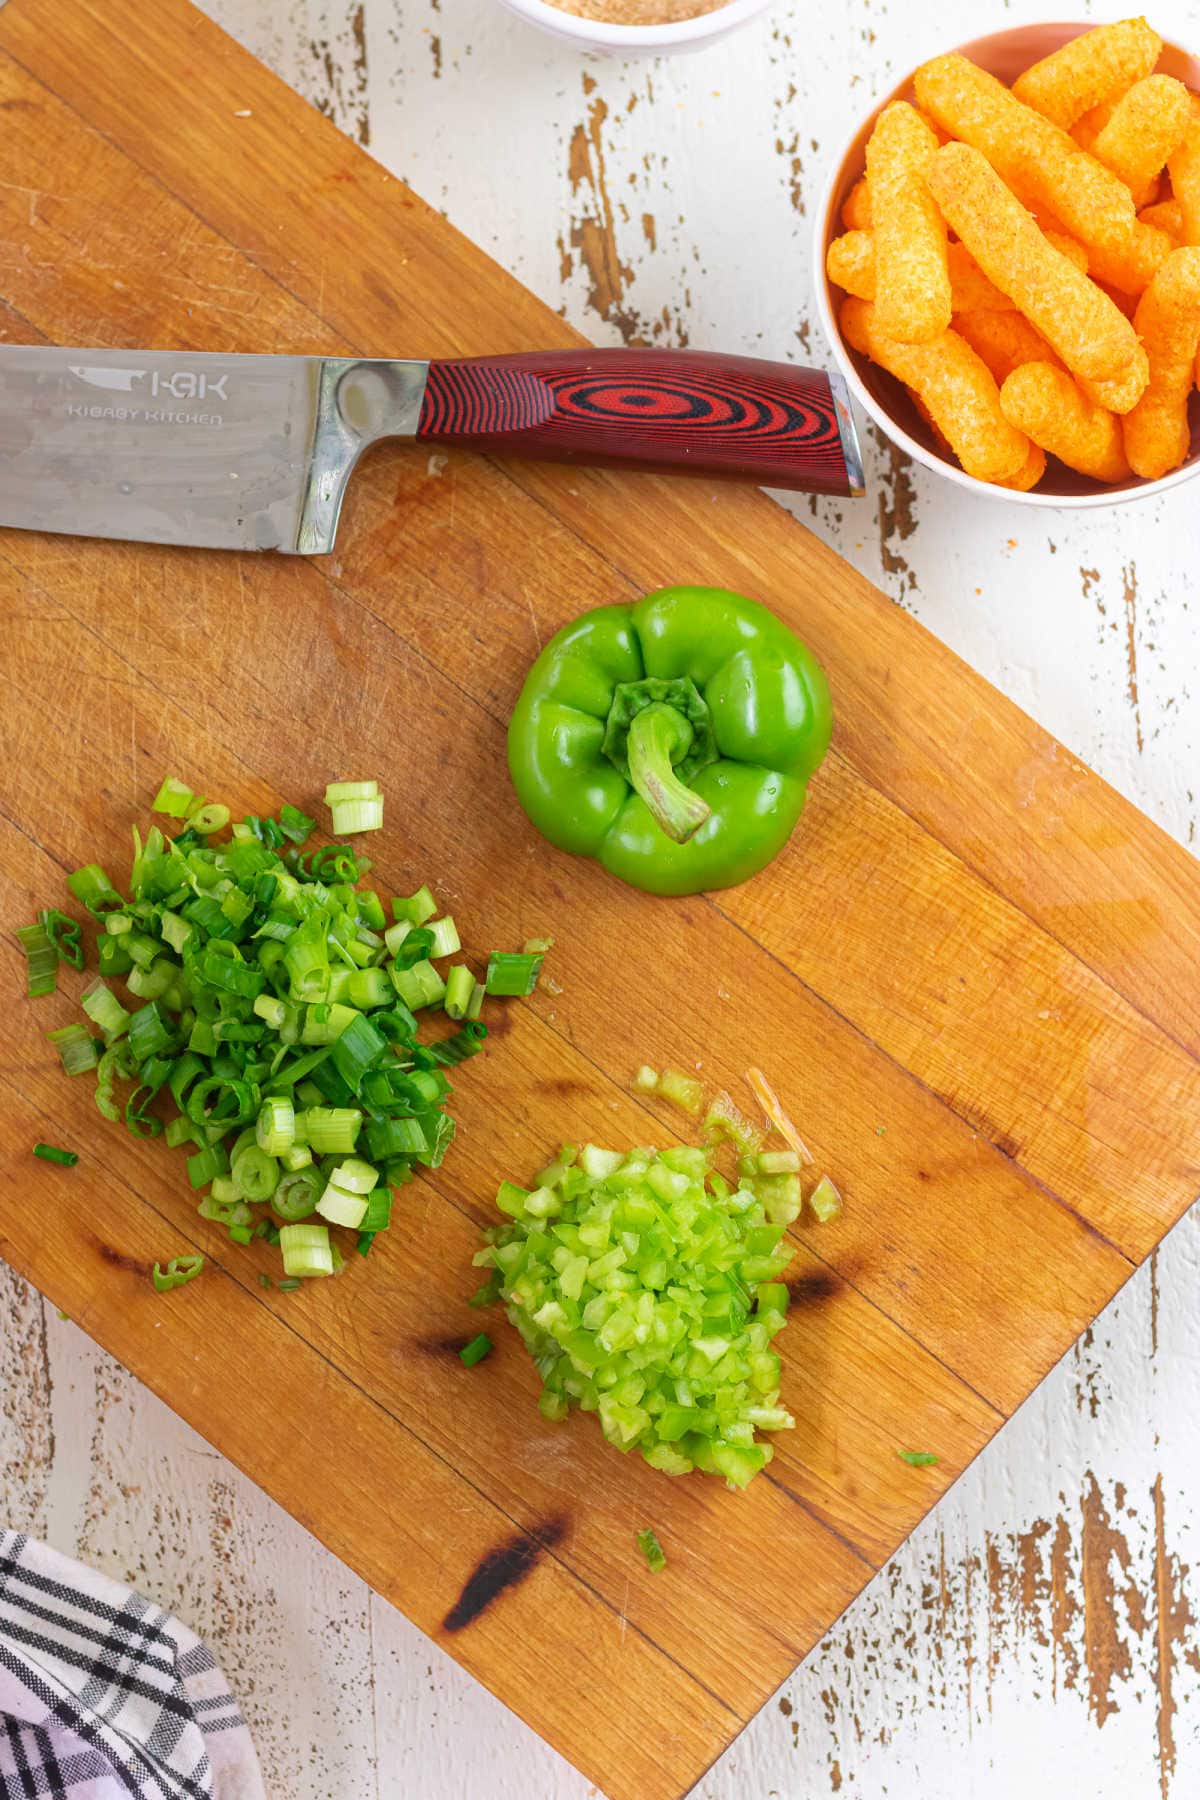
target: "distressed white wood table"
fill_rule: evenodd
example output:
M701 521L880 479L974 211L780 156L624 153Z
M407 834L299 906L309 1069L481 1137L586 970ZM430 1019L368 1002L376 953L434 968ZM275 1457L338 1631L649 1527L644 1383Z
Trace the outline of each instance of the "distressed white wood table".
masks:
M994 1800L1067 1794L1098 1800L1189 1800L1200 1791L1200 1542L1200 1213L1194 1211L702 1783L701 1799ZM853 115L924 52L1042 11L1022 0L963 11L928 0L892 10L868 0L825 8L791 0L710 51L685 59L625 63L576 55L484 0L204 0L213 15L596 341L641 341L825 360L808 297L810 215L825 167ZM288 1800L580 1800L596 1791L29 1289L0 1268L0 1516L136 1583L208 1636L249 1709L272 1793ZM1075 519L963 498L868 437L868 498L855 507L796 503L810 525L1185 843L1196 843L1200 818L1200 495ZM1200 42L1196 5L1159 0L1152 19L1165 34Z

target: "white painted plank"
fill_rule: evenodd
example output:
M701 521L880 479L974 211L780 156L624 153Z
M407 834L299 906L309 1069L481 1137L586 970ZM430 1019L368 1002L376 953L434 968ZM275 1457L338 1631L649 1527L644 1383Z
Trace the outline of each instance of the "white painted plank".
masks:
M1064 1792L1102 1800L1184 1800L1200 1790L1200 1642L1192 1616L1200 1509L1198 1406L1200 1214L1192 1214L1133 1282L698 1788L702 1800L1007 1799ZM808 302L810 217L826 164L859 108L954 32L935 0L893 10L866 0L822 10L791 0L703 55L643 64L576 55L484 0L205 0L206 9L597 342L626 338L826 361ZM583 1799L595 1790L124 1373L0 1268L0 1515L139 1583L210 1638L247 1704L272 1790L293 1800ZM790 501L813 528L1185 843L1196 843L1200 818L1200 650L1196 507L1185 498L1077 519L962 498L868 435L868 498L857 506ZM1194 6L1173 0L1153 10L1159 28L1200 41ZM1045 11L1017 0L991 15L998 28Z

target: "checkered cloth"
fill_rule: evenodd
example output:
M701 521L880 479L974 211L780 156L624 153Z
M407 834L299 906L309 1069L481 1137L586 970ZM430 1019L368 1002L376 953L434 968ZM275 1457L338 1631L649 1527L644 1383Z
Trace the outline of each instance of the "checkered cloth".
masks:
M209 1650L187 1628L134 1592L20 1534L0 1530L0 1800L226 1800L266 1800L252 1741L233 1697Z

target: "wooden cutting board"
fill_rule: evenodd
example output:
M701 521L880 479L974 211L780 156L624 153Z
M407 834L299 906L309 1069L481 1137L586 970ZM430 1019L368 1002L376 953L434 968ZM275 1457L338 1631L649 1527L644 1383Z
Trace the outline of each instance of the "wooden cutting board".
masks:
M753 491L382 450L355 479L337 555L316 563L0 534L0 905L6 994L22 991L10 929L61 897L62 873L92 855L123 871L130 830L168 768L245 811L314 800L330 776L377 772L389 799L377 870L385 892L432 879L475 950L553 934L552 984L498 1017L487 1055L463 1069L455 1098L461 1137L443 1170L403 1191L395 1231L353 1277L285 1296L258 1287L256 1253L232 1248L197 1218L178 1159L99 1120L86 1082L66 1083L41 1034L71 1015L67 997L11 1006L0 1059L4 1153L0 1253L617 1800L666 1800L690 1787L1200 1191L1200 871L1194 861L771 502ZM422 355L532 348L572 341L561 321L181 0L9 0L0 15L0 333L12 340L208 349ZM745 1101L744 1069L763 1064L848 1201L838 1224L798 1229L784 1395L798 1418L767 1475L741 1498L700 1477L675 1483L602 1445L593 1420L542 1421L531 1366L501 1321L494 1356L467 1372L454 1351L478 1326L469 1259L500 1176L525 1177L561 1136L630 1144L680 1128L627 1088L640 1060L692 1066ZM682 579L732 585L776 607L824 659L838 705L837 741L791 848L745 889L673 904L640 896L540 843L516 808L503 767L503 725L531 657L555 627L581 609ZM197 1246L213 1259L200 1284L159 1299L146 1265ZM633 1543L642 1525L657 1527L671 1566L651 1577ZM33 1164L38 1137L80 1147L74 1171ZM936 1469L906 1467L903 1447L938 1452Z

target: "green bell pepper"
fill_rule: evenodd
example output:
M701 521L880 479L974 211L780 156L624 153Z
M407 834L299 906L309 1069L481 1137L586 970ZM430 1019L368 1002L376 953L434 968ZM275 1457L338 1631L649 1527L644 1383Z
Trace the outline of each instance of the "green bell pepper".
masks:
M620 879L649 892L673 896L736 885L758 872L782 849L802 812L808 783L831 742L832 706L824 673L812 653L764 605L715 587L674 587L651 593L636 604L596 608L560 630L542 651L529 673L509 725L508 763L520 803L537 829L560 849L596 859Z

